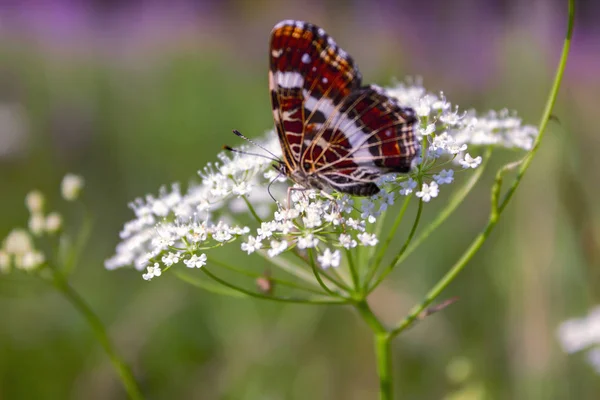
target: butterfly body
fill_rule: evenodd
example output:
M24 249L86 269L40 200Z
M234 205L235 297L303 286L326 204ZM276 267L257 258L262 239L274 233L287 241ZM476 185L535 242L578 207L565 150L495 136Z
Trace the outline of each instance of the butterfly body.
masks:
M362 86L362 77L352 58L321 28L306 22L286 20L276 25L271 33L269 83L275 124L282 148L283 160L279 170L300 186L328 191L335 190L353 195L368 196L377 193L379 189L375 182L384 174L392 172L408 172L419 150L419 144L414 132L417 119L413 109L399 105L376 85Z

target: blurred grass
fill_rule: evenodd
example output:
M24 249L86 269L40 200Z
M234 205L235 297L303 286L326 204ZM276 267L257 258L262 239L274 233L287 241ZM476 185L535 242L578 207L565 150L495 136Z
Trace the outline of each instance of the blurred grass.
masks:
M186 182L226 144L238 144L231 128L256 137L272 126L264 63L213 50L177 49L125 64L96 58L59 57L37 49L2 43L0 57L5 61L0 76L8 101L23 105L31 133L26 154L0 160L0 238L27 219L22 199L32 187L48 193L50 205L59 205L58 185L63 174L71 170L87 177L86 200L96 219L94 234L72 282L109 325L112 335L151 398L244 399L372 399L377 386L370 333L351 313L339 308L272 304L255 300L238 300L206 294L167 275L149 285L134 270L105 271L101 263L111 254L123 222L132 216L125 204L172 181ZM600 147L595 130L595 91L600 85L567 78L549 134L520 191L493 236L443 298L459 296L461 301L414 328L394 343L398 393L403 398L438 399L470 385L481 385L489 399L596 399L600 391L600 381L579 355L565 357L554 338L557 325L566 318L581 314L598 301L598 168L595 155ZM0 399L125 398L109 364L84 322L64 300L26 276L0 276ZM425 76L425 85L431 90L445 89L450 102L481 110L506 107L517 109L527 123L536 123L544 103L555 60L522 31L507 36L497 51L498 70L484 92L462 85L456 76ZM490 173L456 214L394 273L394 278L371 299L377 312L392 321L402 316L457 258L485 220L492 177ZM449 382L446 366L459 355L472 362L473 372L462 385ZM444 195L426 208L425 219L431 219L444 200ZM364 79L387 83L389 70L383 69ZM516 156L508 152L496 155L489 170ZM248 259L240 253L226 256L243 263Z

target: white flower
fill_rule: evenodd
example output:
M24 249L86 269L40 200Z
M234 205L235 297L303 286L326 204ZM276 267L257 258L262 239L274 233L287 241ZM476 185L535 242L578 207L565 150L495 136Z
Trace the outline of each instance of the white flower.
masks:
M148 266L147 269L147 273L143 274L142 276L144 280L150 280L154 277L161 276L162 272L158 263L156 263L152 266Z
M321 217L321 216L318 209L310 209L306 211L306 215L303 219L303 223L305 227L310 229L315 228L321 225L322 224Z
M67 174L63 179L61 185L61 192L64 199L68 201L73 201L77 199L84 185L84 179L80 176L73 174Z
M310 233L308 233L298 238L298 240L297 245L299 249L302 249L313 248L317 246L319 242L318 238L314 237L314 235Z
M225 242L230 240L233 236L228 225L223 223L220 221L218 225L215 228L213 234L213 239L217 241L218 242Z
M438 174L434 174L433 177L435 181L438 185L445 184L449 184L453 182L454 178L454 171L452 170L448 170L444 169Z
M190 257L190 258L183 261L185 265L189 268L200 268L206 264L207 259L207 255L206 254L202 254L199 256L195 254Z
M400 187L403 188L398 192L402 195L410 195L417 186L417 182L414 179L410 178L409 179L400 183Z
M416 196L420 198L425 202L428 202L433 198L437 197L439 192L438 184L436 182L432 182L429 184L423 184L421 191L416 192Z
M435 133L436 127L434 123L432 124L428 124L424 129L422 128L421 127L419 131L422 136L426 136L431 135L434 131Z
M363 246L375 246L378 242L378 240L375 234L372 234L365 232L357 234L357 237Z
M478 156L474 158L469 154L467 153L462 160L459 160L459 162L463 167L464 168L475 168L480 165L482 161L482 157Z
M35 269L44 263L45 259L44 255L40 252L36 251L29 251L23 254L16 255L15 260L15 267L27 271L31 271Z
M294 208L289 208L291 209L281 209L277 211L274 213L274 217L275 221L280 221L291 220L296 218L300 215L300 211Z
M288 246L288 244L285 240L279 241L272 240L270 243L271 248L267 252L269 256L270 257L274 257L280 254L286 250Z
M208 235L207 227L205 222L201 223L203 224L197 224L193 226L191 233L188 234L189 239L194 243L197 243L202 242L206 240Z
M37 212L30 215L28 226L29 230L33 235L38 236L42 235L44 233L46 224L45 225L46 220L43 214Z
M578 319L571 319L566 321L561 324L558 330L558 337L564 350L569 353L573 353L594 345L600 344L600 306L593 309L588 316Z
M246 242L241 244L241 248L242 250L247 252L247 254L250 254L258 250L262 247L262 243L260 239L255 238L254 236L250 235L248 237Z
M246 195L250 193L252 188L249 182L245 181L241 182L233 185L232 190L233 194L240 196Z
M336 226L341 224L343 220L339 211L333 209L325 213L323 217L326 222L331 223Z
M30 213L41 213L43 210L45 200L43 195L39 190L35 190L28 193L25 199L26 205Z
M351 235L342 233L339 237L340 245L348 250L357 246L357 241L353 239Z
M3 247L6 252L10 254L20 255L24 254L33 250L31 238L27 232L21 229L15 229L11 231L4 241Z
M276 224L265 222L261 222L261 227L257 229L258 238L262 239L267 238L272 236L273 232L276 228Z
M52 212L46 216L45 221L45 231L51 234L58 232L61 229L62 225L62 219L61 215L57 212Z
M161 260L165 266L169 267L173 265L178 263L180 259L180 254L171 252L170 252L165 256L163 256Z
M326 248L323 254L317 257L318 261L323 269L326 269L330 267L338 267L340 263L341 257L340 251L336 249L333 253L329 248Z

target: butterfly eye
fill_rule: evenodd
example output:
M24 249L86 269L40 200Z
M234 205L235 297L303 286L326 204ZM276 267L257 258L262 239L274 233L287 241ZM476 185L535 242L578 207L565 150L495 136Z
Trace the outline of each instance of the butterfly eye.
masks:
M307 162L304 162L303 167L305 171L309 171L311 167L311 164Z

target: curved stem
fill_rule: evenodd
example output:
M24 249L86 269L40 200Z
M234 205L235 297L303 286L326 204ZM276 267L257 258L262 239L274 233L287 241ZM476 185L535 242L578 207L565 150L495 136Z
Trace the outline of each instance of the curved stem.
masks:
M105 328L101 320L86 302L69 284L61 273L55 269L51 268L53 275L52 284L84 317L88 323L97 339L105 351L118 374L130 398L135 400L144 398L131 370L118 355L109 338Z
M375 289L387 276L394 268L397 264L411 242L416 232L422 213L423 204L423 200L419 200L417 214L414 222L410 232L405 242L400 250L384 271L380 275L376 280L374 284L369 287L368 293Z
M498 202L498 196L502 183L502 174L512 167L511 165L504 168L497 175L495 184L492 190L492 207L488 222L483 231L479 234L461 257L433 288L429 292L421 303L415 307L407 317L391 331L391 335L395 336L411 326L417 320L419 316L441 293L455 278L464 268L483 244L497 223L501 214L514 194L539 147L552 112L559 90L567 60L572 36L574 17L574 0L568 0L568 26L561 56L555 77L539 126L539 133L530 152L522 159L517 175L501 202Z
M323 270L318 271L320 276L324 277L331 283L347 293L351 293L352 289L346 284L341 276L337 272L337 270L333 270L333 274L339 279L336 279L325 271ZM293 251L292 253L301 260L306 263L313 273L311 277L314 277L314 271L313 266L314 260L308 251L307 252L308 255L305 257L297 251ZM312 281L314 282L314 278Z
M373 278L382 261L385 254L389 246L393 240L396 232L400 225L402 221L409 204L412 194L407 196L398 215L397 216L391 229L384 243L380 247L372 266L369 269L368 275L365 280L365 285L364 289L367 290L370 282Z
M252 278L257 279L265 276L264 275L251 271L235 267L221 261L211 258L211 263L236 273ZM269 277L269 280L277 284L277 285L286 286L295 289L313 293L314 294L321 294L323 293L319 290L301 285L294 282L289 281L274 277Z
M260 218L252 205L246 196L241 196L241 197L247 206L250 212L259 224L262 223L262 219Z
M308 248L307 251L310 265L314 275L317 281L324 291L328 293L329 295L337 297L342 297L340 294L333 291L324 283L320 275L321 275L316 265L314 258L312 249Z
M401 264L414 250L428 238L430 234L438 228L453 213L475 186L483 174L483 173L491 155L491 148L488 147L483 157L483 161L482 163L471 176L467 182L452 196L447 205L429 225L425 229L417 238L413 240L406 250L398 260L396 264Z
M260 299L282 302L320 305L325 304L346 304L347 302L342 299L338 300L326 298L304 298L282 297L271 296L251 291L230 283L220 278L212 273L205 266L200 269L208 276L219 283L231 289L235 290L248 296Z

